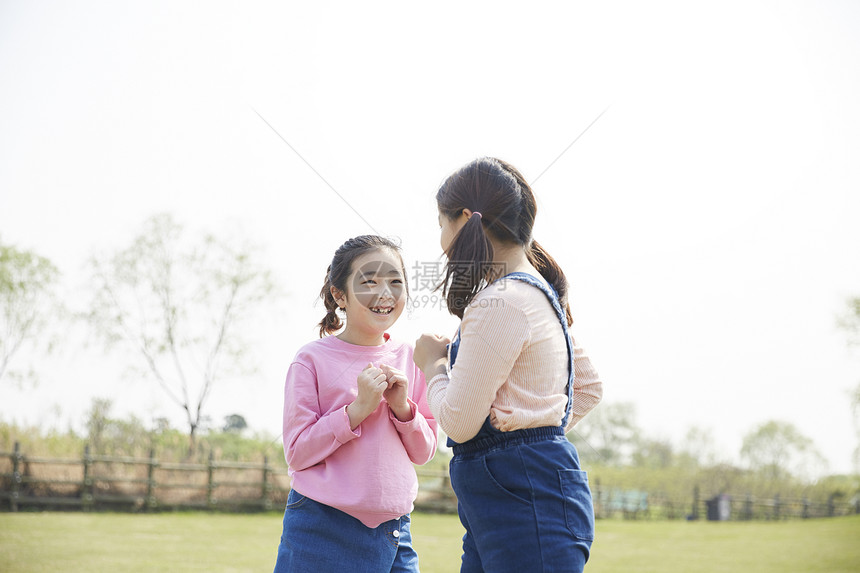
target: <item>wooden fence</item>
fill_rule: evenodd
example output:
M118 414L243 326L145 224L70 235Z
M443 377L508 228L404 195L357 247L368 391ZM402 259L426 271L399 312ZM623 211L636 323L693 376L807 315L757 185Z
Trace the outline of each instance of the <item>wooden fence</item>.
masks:
M0 510L16 511L29 507L57 509L64 507L85 510L156 511L170 509L200 509L230 511L259 511L283 509L290 489L287 468L282 465L271 465L266 457L259 463L217 461L211 453L206 464L160 462L151 450L149 458L140 458L92 455L88 446L81 458L63 459L26 456L16 442L13 452L0 452ZM418 469L422 492L415 506L432 511L456 511L456 502L445 472Z
M728 521L800 519L834 517L860 513L860 496L847 500L832 494L826 501L814 501L807 498L796 499L782 497L778 494L764 498L745 493L722 493L703 497L696 488L690 497L674 498L663 493L607 487L603 487L598 483L591 485L596 518L648 519L674 519Z
M281 499L285 500L289 490L286 469L271 467L265 457L262 463L217 462L211 454L207 464L164 463L157 460L151 451L149 458L116 457L91 455L87 446L81 459L58 459L24 456L16 443L14 452L0 454L11 461L11 472L0 473L3 488L0 499L6 501L12 511L28 506L56 507L69 506L85 510L100 509L122 509L153 510L170 508L205 509L263 510L272 508ZM249 480L248 474L256 474Z
M281 463L272 466L266 457L259 463L217 461L211 454L206 464L160 462L151 451L148 458L118 457L91 455L88 446L80 459L57 459L25 456L16 443L13 452L0 452L0 510L16 511L26 508L60 509L65 507L84 510L158 511L173 509L199 509L229 511L255 511L282 510L290 488L287 470ZM606 487L597 478L592 485L595 513L598 518L747 520L828 517L860 513L860 497L845 499L832 496L825 502L812 502L806 499L756 498L748 494L724 495L700 495L698 488L686 499L673 498L661 493ZM456 498L451 487L447 471L416 467L419 480L419 492L415 507L425 511L456 512Z

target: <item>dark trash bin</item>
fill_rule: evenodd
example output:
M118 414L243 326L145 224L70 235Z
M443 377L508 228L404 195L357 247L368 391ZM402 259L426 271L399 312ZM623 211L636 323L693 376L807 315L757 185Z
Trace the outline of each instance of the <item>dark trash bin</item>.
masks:
M730 497L724 494L721 494L706 500L707 516L707 520L714 521L725 521L729 519L730 513Z

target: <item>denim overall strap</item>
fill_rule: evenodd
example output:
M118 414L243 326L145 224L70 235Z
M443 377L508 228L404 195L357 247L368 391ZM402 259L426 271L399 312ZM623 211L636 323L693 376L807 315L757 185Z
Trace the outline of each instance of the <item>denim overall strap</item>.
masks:
M574 353L572 340L569 334L566 313L562 307L557 293L553 287L547 284L530 274L521 272L515 272L506 275L506 278L510 278L524 282L540 289L547 297L550 301L558 317L565 338L568 354L568 366L569 372L568 381L566 389L567 397L567 402L564 416L561 423L561 427L565 428L569 419L572 406L573 392L575 371L574 368Z
M514 272L502 277L521 281L540 289L550 301L559 319L566 340L569 362L569 372L567 388L567 402L563 418L559 428L534 428L509 432L502 432L493 427L488 416L477 435L467 442L471 446L467 448L458 447L457 450L472 449L472 446L485 445L489 442L496 442L495 438L502 434L514 439L514 434L539 430L543 432L550 431L554 434L563 434L569 418L571 409L574 377L574 355L572 341L568 332L566 314L562 308L557 294L554 289L528 273ZM453 368L457 357L460 343L460 333L459 328L449 348L450 367ZM448 438L447 443L449 447L463 446Z

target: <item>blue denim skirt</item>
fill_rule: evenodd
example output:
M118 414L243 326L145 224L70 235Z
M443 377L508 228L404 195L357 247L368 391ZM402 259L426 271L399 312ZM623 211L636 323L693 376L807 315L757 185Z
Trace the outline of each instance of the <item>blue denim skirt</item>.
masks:
M410 530L410 519L408 515L384 523L375 528L368 528L357 519L335 508L322 504L291 490L289 494L283 522L283 529L274 573L298 573L340 571L354 573L379 573L384 572L415 573L419 571L417 554L413 548Z
M450 468L451 482L458 499L458 513L465 529L461 573L491 572L495 573L582 572L588 558L594 537L594 511L586 474L581 470L576 449L557 428L548 427L501 433L455 446Z

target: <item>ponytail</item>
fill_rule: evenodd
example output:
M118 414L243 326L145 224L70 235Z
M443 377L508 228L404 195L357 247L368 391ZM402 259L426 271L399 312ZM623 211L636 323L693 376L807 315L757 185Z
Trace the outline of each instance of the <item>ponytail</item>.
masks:
M532 189L521 173L512 165L496 158L484 157L465 165L446 179L436 194L437 207L441 215L453 220L461 216L466 208L474 213L454 238L445 254L448 258L444 279L439 286L447 300L449 312L462 319L464 310L479 290L500 276L498 270L492 266L493 250L488 234L505 244L522 245L530 262L556 291L569 325L573 322L568 302L568 282L560 266L531 236L537 211L537 205Z
M484 226L484 217L475 211L453 240L446 253L448 261L444 278L440 285L450 313L462 319L465 308L488 281L488 274L492 269L494 251Z
M331 292L332 283L330 278L331 270L330 266L326 273L325 282L320 292L320 297L323 301L327 312L318 325L319 327L320 338L337 331L343 326L343 322L337 313L339 306L335 300Z
M565 275L558 263L536 241L532 240L530 245L526 250L527 257L529 261L540 273L547 282L551 285L558 295L560 303L565 312L567 322L570 327L573 323L573 319L568 300L568 283Z

